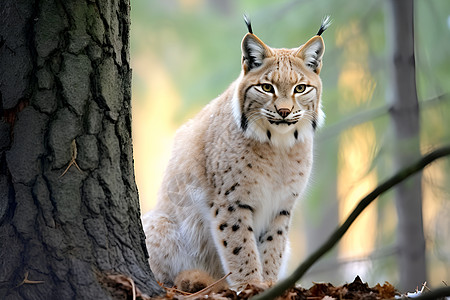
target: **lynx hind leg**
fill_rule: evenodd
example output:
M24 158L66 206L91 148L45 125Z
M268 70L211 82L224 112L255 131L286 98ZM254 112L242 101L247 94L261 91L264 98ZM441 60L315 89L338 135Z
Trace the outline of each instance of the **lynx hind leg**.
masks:
M175 280L175 286L179 289L186 292L193 293L197 292L211 285L217 281L205 271L196 269L186 270L179 273ZM217 293L226 289L228 286L224 280L219 282L211 287L210 291Z
M155 279L166 286L173 286L175 277L179 272L187 267L186 255L182 250L180 243L179 231L178 226L171 218L164 214L155 212L150 212L143 217L143 225L146 238L146 245L149 255L149 261L150 267L155 276Z

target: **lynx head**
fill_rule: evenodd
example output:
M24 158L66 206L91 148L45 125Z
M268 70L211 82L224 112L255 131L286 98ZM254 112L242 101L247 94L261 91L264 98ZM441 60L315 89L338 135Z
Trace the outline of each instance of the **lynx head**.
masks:
M245 17L249 31L242 40L242 71L237 83L233 104L234 117L247 137L256 139L262 142L270 142L276 146L289 147L302 140L307 135L312 135L317 126L321 125L323 121L323 113L321 109L321 102L322 84L319 75L322 65L322 59L325 48L321 34L329 25L329 18L324 19L318 33L304 44L297 48L291 49L277 49L269 47L254 35L249 20Z

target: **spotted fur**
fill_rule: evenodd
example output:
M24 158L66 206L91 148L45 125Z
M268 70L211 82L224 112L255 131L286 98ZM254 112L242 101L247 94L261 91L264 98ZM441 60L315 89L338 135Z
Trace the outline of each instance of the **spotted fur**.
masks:
M242 71L239 77L224 93L209 104L193 119L179 129L176 135L173 153L163 179L156 207L143 218L150 265L158 281L171 286L178 273L192 269L202 270L217 279L232 271L228 279L231 286L238 288L248 283L271 284L279 278L288 255L288 232L292 209L296 200L300 198L307 184L312 167L313 137L316 127L322 124L321 98L322 86L319 76L324 50L323 38L316 35L300 47L292 49L276 49L268 46L252 33L251 25L247 19L248 31L242 42ZM321 26L320 35L326 26Z

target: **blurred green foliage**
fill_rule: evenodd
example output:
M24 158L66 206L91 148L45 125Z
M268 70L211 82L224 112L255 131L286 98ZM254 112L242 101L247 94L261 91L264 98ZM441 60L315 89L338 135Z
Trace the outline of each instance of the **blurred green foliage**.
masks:
M141 55L154 55L168 71L182 100L173 122L179 126L189 117L193 109L198 110L223 91L240 73L240 43L247 30L242 17L245 12L250 16L255 34L272 47L298 47L316 33L323 16L330 15L334 23L323 35L326 45L324 64L321 75L324 89L323 104L327 117L325 127L320 130L317 137L315 170L310 189L303 202L299 206L294 226L307 234L297 239L301 242L300 248L294 248L293 261L297 262L326 238L340 220L338 198L339 160L342 144L341 135L351 127L369 123L375 129L375 143L370 152L371 160L367 173L376 170L377 177L381 180L392 174L390 121L389 116L389 65L393 61L388 55L390 27L386 3L378 0L282 0L278 1L184 0L132 0L132 58ZM449 0L415 1L416 78L421 112L421 147L424 152L450 141L450 5ZM376 202L377 212L375 246L370 256L351 258L347 261L335 249L304 281L307 286L312 281L330 281L338 284L352 280L358 273L371 283L389 281L395 285L397 279L395 264L395 214L392 196L389 192ZM450 239L449 235L443 235L436 218L450 218L450 191L449 162L443 162L436 176L425 175L423 180L433 196L424 205L424 212L431 203L437 213L424 220L431 285L439 285L442 280L450 283L450 248L437 248L442 239ZM350 87L345 85L344 76L352 65L363 73L363 77L355 77ZM132 81L138 90L145 82L135 74ZM364 99L351 99L358 90L363 90Z

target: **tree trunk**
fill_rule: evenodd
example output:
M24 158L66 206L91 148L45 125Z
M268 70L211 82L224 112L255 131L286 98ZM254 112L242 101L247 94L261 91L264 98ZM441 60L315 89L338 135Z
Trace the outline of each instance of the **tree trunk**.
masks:
M392 99L390 111L393 125L394 139L394 164L397 171L420 156L419 127L419 107L416 88L415 75L413 0L389 0L389 8L391 23L389 27L391 39L389 44L391 48L391 83ZM395 196L398 218L397 238L400 285L401 289L411 291L423 284L426 278L425 243L423 228L422 211L421 173L398 186L395 191Z
M112 299L116 296L102 284L108 272L118 272L132 278L143 292L152 295L162 292L154 279L148 264L134 175L131 136L131 72L129 64L129 45L130 9L128 0L103 1L3 0L0 11L0 150L0 299Z

